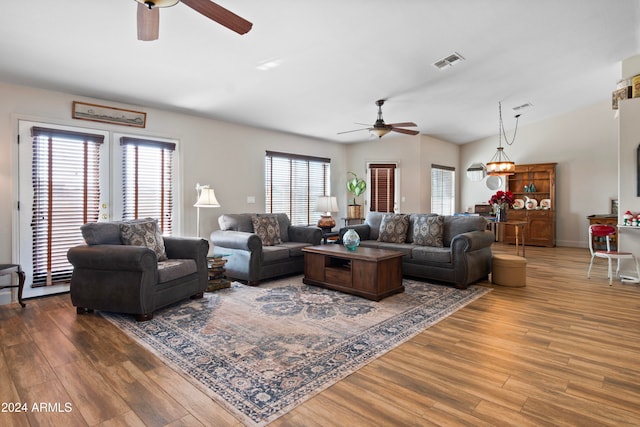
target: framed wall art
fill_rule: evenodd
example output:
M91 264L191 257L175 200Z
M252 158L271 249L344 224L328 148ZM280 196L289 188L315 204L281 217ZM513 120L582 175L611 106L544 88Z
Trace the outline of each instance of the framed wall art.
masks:
M73 101L72 106L72 118L77 119L85 120L129 126L144 128L146 125L146 113L130 110L93 104Z

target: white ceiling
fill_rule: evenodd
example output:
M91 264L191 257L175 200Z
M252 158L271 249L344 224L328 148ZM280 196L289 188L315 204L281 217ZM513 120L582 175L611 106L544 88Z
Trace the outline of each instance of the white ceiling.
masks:
M136 2L132 0L4 0L0 20L0 81L58 90L130 105L154 107L339 142L363 141L371 137L367 131L337 135L340 131L362 128L354 122L373 123L376 118L376 99L387 99L383 111L386 123L414 121L421 133L460 144L498 133L498 101L502 102L506 128L514 125L512 107L530 102L535 106L522 114L520 126L609 99L620 76L620 61L640 52L640 0L335 0L313 1L279 0L221 0L217 3L254 23L252 31L241 36L213 22L182 4L160 10L160 37L156 42L141 42L136 39ZM432 64L456 51L467 60L442 72ZM272 60L281 65L264 72L256 67Z

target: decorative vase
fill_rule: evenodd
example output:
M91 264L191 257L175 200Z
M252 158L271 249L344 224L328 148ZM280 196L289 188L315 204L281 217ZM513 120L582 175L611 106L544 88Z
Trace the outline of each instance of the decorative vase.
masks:
M502 204L502 205L498 204L496 208L496 221L499 222L506 222L507 220L507 210L508 208L506 204Z
M351 251L355 251L358 246L360 242L360 238L358 234L355 230L351 229L350 229L342 236L343 244L347 249Z

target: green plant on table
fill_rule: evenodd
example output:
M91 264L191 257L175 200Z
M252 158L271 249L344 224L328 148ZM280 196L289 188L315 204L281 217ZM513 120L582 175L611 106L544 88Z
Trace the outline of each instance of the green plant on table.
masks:
M363 179L361 179L353 172L350 171L347 173L353 176L347 180L347 190L354 195L352 205L356 205L356 198L365 192L366 188L366 181Z

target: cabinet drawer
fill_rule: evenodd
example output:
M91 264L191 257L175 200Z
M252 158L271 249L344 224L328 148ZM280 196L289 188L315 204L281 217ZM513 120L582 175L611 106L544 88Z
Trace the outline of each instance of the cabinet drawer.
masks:
M334 283L340 285L347 286L351 287L351 269L347 268L338 268L327 267L325 270L325 281L328 283Z

